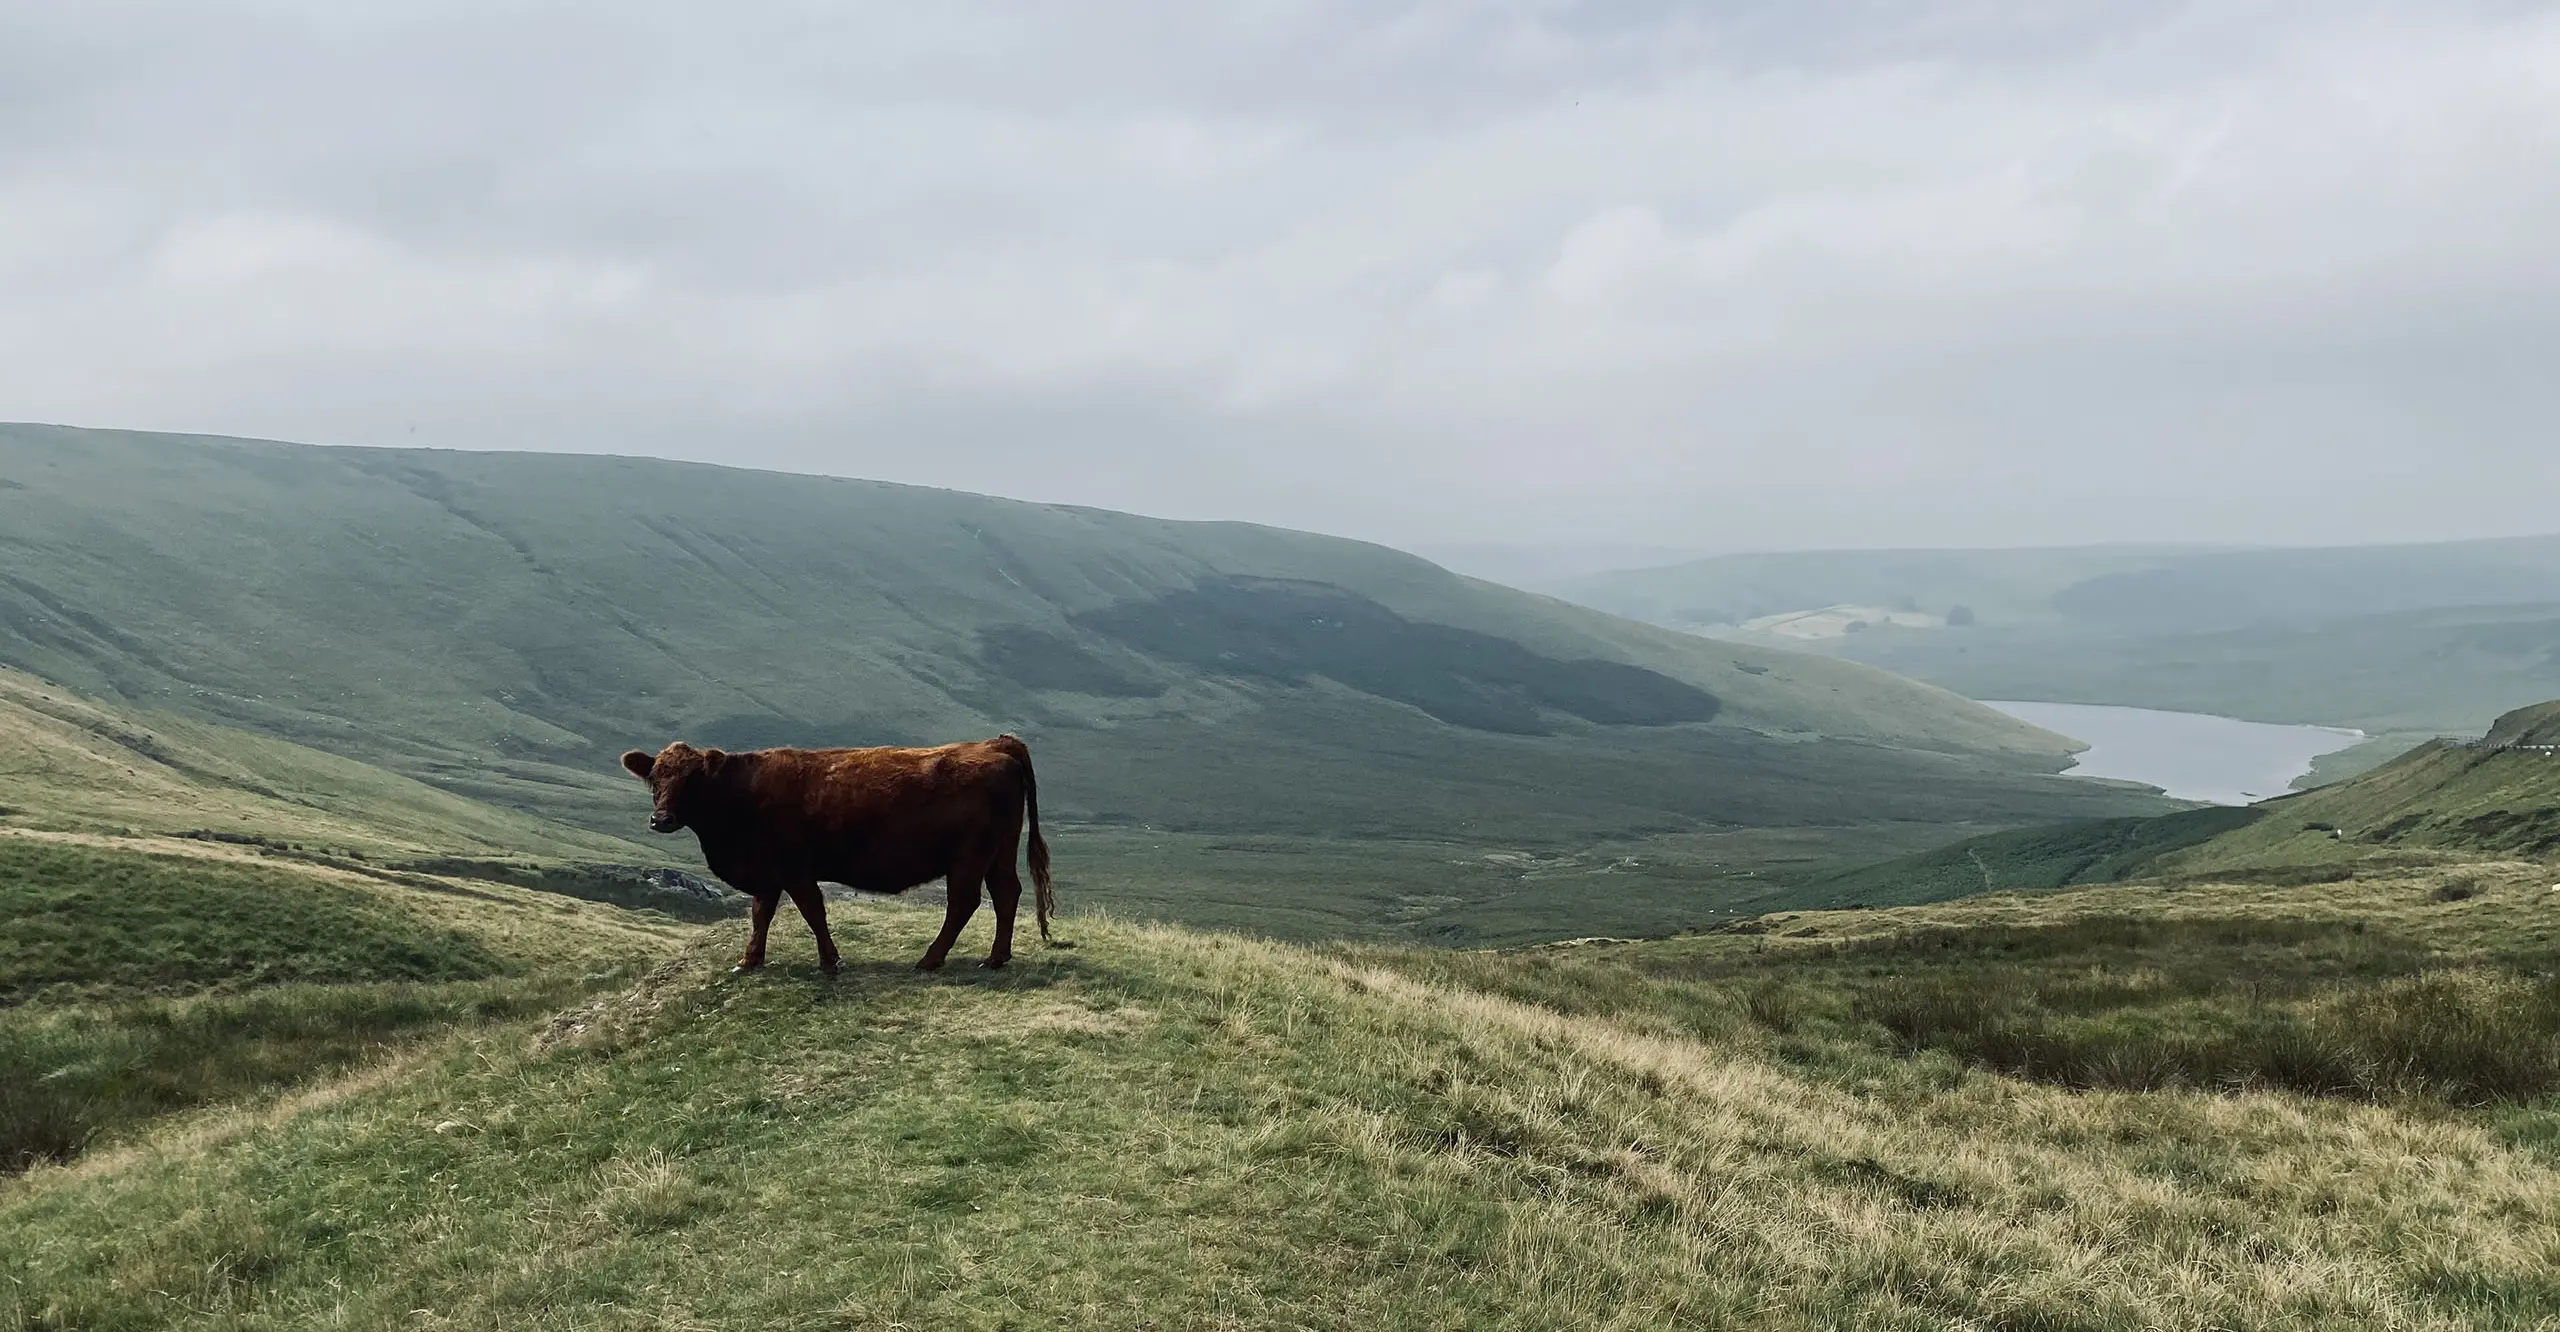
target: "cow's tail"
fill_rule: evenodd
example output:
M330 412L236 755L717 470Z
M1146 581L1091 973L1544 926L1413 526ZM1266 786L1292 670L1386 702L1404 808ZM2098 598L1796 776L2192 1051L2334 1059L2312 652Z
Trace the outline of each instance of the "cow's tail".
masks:
M1036 777L1027 746L1016 737L1006 736L1012 741L1024 775L1027 840L1027 860L1033 881L1037 924L1044 943L1051 942L1051 919L1055 909L1055 898L1049 851L1039 827Z

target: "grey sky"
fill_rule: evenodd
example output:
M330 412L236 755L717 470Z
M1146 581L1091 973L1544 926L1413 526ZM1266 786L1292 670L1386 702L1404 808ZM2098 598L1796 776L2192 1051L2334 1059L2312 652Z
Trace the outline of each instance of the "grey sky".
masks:
M1755 4L1353 3L882 5L159 4L0 4L0 417L343 442L638 452L895 479L1192 517L1241 517L1412 543L1563 540L1720 549L2094 539L2300 541L2560 530L2560 7L2525 4L1786 0Z

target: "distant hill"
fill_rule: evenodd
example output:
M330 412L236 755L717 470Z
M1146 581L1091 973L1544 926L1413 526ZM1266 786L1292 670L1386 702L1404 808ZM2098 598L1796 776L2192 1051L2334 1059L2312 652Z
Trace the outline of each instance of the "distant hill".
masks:
M1014 730L1034 740L1049 817L1160 835L1439 838L1507 846L1738 827L1979 820L2012 823L2143 807L2125 794L2054 780L2065 742L1940 690L1822 657L1709 642L1476 580L1374 545L1238 524L1182 523L909 487L627 458L355 449L10 425L0 438L0 661L91 696L252 729L500 806L625 837L634 832L636 795L611 760L624 746L921 743Z
M2017 549L1821 551L1739 555L1591 574L1563 582L1558 590L1582 604L1684 629L1724 626L1844 604L1935 614L1963 605L1982 626L2063 626L2109 632L2203 631L2444 608L2545 603L2560 599L2560 535L2421 544L2289 549L2227 549L2131 545Z
M2031 628L1985 629L1956 634L1882 630L1813 646L1982 698L2111 703L2236 716L2252 720L2347 726L2400 738L2400 749L2429 734L2475 734L2499 714L2534 700L2560 695L2560 600L2529 604L2460 607L2286 622L2207 631L2100 634Z
M2382 738L2372 749L2323 765L2324 776L2340 775L2432 734L2473 733L2503 710L2560 692L2560 536L2411 545L2265 550L2188 550L2098 546L2042 550L1815 552L1724 558L1583 577L1563 589L1582 604L1721 638L1801 648L1884 668L1976 698L2133 705L2221 714L2252 720L2352 726Z

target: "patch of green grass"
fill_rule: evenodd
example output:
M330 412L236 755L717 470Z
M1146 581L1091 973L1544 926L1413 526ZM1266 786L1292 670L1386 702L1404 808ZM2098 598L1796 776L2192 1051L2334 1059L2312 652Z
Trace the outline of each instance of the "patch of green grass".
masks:
M23 1170L40 1161L67 1161L100 1141L110 1141L161 1115L275 1091L380 1058L391 1048L435 1033L552 1011L582 991L576 978L517 978L442 984L293 984L185 999L138 999L0 1007L0 1175Z
M59 997L100 992L170 994L297 982L400 981L429 982L491 978L511 969L478 939L419 920L373 893L265 866L136 854L0 837L0 1004L58 992Z
M163 1114L267 1093L362 1064L400 1043L552 1010L673 937L577 903L564 919L531 892L504 899L455 893L434 878L340 879L301 863L266 864L85 846L0 836L0 1174L71 1157L100 1142L121 1139Z

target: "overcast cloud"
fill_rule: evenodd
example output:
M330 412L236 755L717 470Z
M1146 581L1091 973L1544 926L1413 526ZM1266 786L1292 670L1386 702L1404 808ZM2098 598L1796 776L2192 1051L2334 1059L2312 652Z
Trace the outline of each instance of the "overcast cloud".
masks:
M1598 540L1718 549L2119 539L2294 542L2560 531L2560 7L2436 1L2167 5L2130 0L1189 4L83 4L0 3L0 417L336 442L634 452L902 480L1189 517L1239 517L1402 542Z

